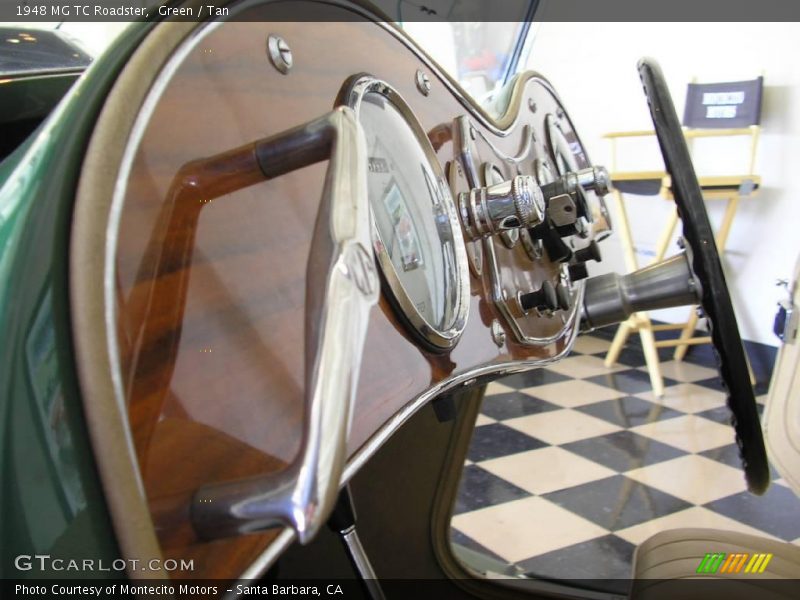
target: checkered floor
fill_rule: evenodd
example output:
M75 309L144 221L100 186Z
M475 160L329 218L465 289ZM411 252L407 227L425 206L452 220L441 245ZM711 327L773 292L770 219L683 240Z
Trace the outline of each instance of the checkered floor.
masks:
M693 353L682 363L662 362L666 391L660 402L652 394L641 350L626 347L617 366L607 370L602 361L610 342L598 337L584 336L577 340L573 355L547 368L506 378L489 385L468 454L452 524L452 542L511 565L532 577L567 579L629 579L634 547L658 531L682 527L708 527L751 533L800 544L800 501L775 471L768 494L759 498L747 493L722 391L708 353Z

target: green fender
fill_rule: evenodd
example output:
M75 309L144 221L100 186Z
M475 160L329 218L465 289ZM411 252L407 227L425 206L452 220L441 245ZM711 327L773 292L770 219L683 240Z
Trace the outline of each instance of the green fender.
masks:
M122 573L111 571L40 571L40 560L24 558L42 555L69 560L93 559L109 566L119 555L87 433L77 379L71 332L68 286L68 251L71 219L77 182L86 146L103 103L120 70L154 24L141 22L132 24L84 74L37 132L0 165L0 487L0 578L77 577L119 577Z

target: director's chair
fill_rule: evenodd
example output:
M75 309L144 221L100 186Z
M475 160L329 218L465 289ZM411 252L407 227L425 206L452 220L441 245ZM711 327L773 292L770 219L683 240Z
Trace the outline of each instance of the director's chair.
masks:
M727 204L715 241L721 255L724 250L740 200L755 195L761 185L761 178L754 173L756 151L759 138L763 76L753 80L724 83L698 84L693 82L688 86L683 124L685 136L691 151L695 140L701 138L722 138L749 137L749 160L746 174L699 176L698 180L705 200L726 200ZM657 348L675 347L674 360L683 360L690 345L711 343L710 336L694 336L699 312L694 308L686 323L653 325L646 313L636 313L619 326L605 360L605 365L609 367L615 363L629 335L635 332L639 332L654 395L663 396L664 389ZM626 138L638 138L654 136L654 130L607 133L604 137L611 142L611 178L614 185L613 194L626 266L629 271L636 271L639 267L623 194L650 196L657 195L674 202L670 178L664 171L617 171L617 141ZM653 262L659 262L664 258L678 222L677 209L673 206L666 224L657 242ZM679 336L674 339L655 340L654 331L680 330Z

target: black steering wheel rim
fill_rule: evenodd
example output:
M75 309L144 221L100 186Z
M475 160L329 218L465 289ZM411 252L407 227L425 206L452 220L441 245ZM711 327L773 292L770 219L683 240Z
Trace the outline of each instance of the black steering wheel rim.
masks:
M732 421L748 488L751 492L759 495L765 492L770 482L770 472L753 389L749 377L749 371L734 311L702 194L680 124L662 72L656 61L645 57L637 64L667 172L671 178L672 191L683 226L683 236L688 248L691 267L702 288L701 304L709 321L713 346L717 358L720 375L727 394L727 404L732 414Z

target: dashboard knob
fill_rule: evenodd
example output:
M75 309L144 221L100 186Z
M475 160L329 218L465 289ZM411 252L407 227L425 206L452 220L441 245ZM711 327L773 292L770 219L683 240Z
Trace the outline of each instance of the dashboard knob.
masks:
M520 306L525 313L535 309L542 311L559 309L559 304L555 288L552 283L548 281L544 281L540 289L534 292L525 293L518 296Z
M571 265L568 266L568 270L571 281L575 282L584 279L588 277L588 270L585 264L583 262Z
M543 225L531 231L531 235L537 239L541 239L544 248L551 262L567 262L571 260L573 252L560 236L558 231L550 228L545 225Z
M473 240L487 237L506 231L526 227L534 227L545 221L545 204L541 189L532 177L519 175L510 180L486 187L479 187L459 194L459 208L466 235Z
M592 260L599 262L603 261L599 246L596 241L592 240L587 247L575 251L574 254L576 261L581 262L585 262Z

